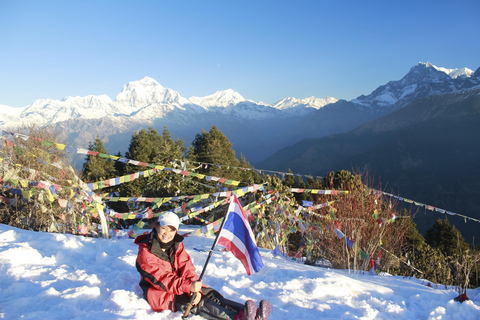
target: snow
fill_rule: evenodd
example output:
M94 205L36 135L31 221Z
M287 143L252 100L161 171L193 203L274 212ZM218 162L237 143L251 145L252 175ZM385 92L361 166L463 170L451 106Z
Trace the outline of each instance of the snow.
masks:
M336 98L331 97L327 97L323 99L317 98L313 96L312 97L303 99L299 99L291 97L286 98L274 104L273 107L280 110L284 110L297 107L298 106L305 106L308 108L322 109L321 108L328 104L334 103L338 101Z
M374 98L376 100L387 105L389 105L393 104L398 101L395 97L392 96L392 93L388 92L384 92L384 93Z
M412 85L408 85L403 88L402 93L399 99L401 99L406 96L412 93L416 90L417 86L416 84L410 84Z
M438 67L434 65L429 62L427 62L426 66L428 67L432 67L439 71L446 73L448 75L453 79L460 77L467 78L471 77L473 74L475 72L465 67L460 69L457 68L453 69L449 69L441 67Z
M202 106L206 110L213 107L220 107L225 108L229 106L234 105L245 101L247 100L238 93L231 89L226 89L228 90L218 91L211 95L204 97L192 97L188 100L192 103Z
M0 115L13 116L19 116L23 111L26 107L19 108L15 108L7 105L1 105L0 103Z
M188 100L184 98L176 91L162 87L155 79L148 77L144 77L143 79L131 82L123 86L123 90L116 96L115 104L119 105L125 108L131 108L138 109L153 104L158 104L167 103L180 105L188 103Z
M126 236L107 239L90 238L64 234L55 234L27 231L0 224L0 319L181 319L181 314L168 311L154 313L143 298L135 265L137 246ZM241 263L228 252L214 251L204 277L204 282L222 293L225 297L237 301L269 299L273 306L271 320L321 319L480 319L480 289L467 290L470 300L460 303L453 300L458 294L455 290L434 285L430 287L422 280L397 276L350 273L346 270L337 270L306 265L280 256L274 257L269 250L261 249L265 267L258 273L248 277ZM210 236L191 236L185 238L184 243L200 274L214 238ZM192 232L194 227L181 226L180 233ZM203 319L191 314L188 319Z

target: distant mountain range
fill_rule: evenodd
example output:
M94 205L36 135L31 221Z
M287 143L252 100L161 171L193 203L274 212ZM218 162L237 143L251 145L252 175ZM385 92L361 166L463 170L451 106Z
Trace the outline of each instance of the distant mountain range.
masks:
M114 100L105 95L80 97L69 97L62 100L41 99L24 108L0 107L0 128L14 127L22 123L30 122L58 127L62 131L70 144L81 147L85 147L98 136L103 140L109 153L125 152L133 132L150 126L160 132L166 125L174 137L184 140L188 145L202 129L209 130L212 125L216 125L230 140L239 157L240 152L252 163L258 163L282 148L300 141L305 138L317 138L351 130L368 121L390 113L401 108L417 98L433 94L453 92L473 86L477 83L472 71L466 68L460 69L450 69L438 68L429 63L418 63L401 81L392 81L380 87L367 96L361 96L351 101L339 100L329 97L322 99L313 97L304 99L286 98L272 105L245 99L238 93L230 89L217 92L209 96L185 98L175 91L162 86L154 79L147 77L127 84Z
M0 128L12 127L31 122L60 128L67 138L70 144L84 147L98 135L104 140L106 146L110 152L126 151L130 138L134 131L151 126L161 132L164 126L168 127L173 136L190 143L203 128L207 130L213 125L217 125L223 132L230 136L237 150L257 160L268 156L273 149L268 148L257 157L255 147L251 146L254 137L259 137L258 133L266 134L270 131L282 131L284 127L279 125L301 117L330 103L335 103L337 99L329 97L322 99L313 97L305 99L287 98L272 105L247 100L238 93L230 89L217 92L210 96L185 98L175 91L162 86L152 78L146 77L140 80L128 83L114 100L105 95L80 97L69 97L62 100L41 99L24 108L14 108L4 105L0 107ZM263 142L268 143L267 136Z

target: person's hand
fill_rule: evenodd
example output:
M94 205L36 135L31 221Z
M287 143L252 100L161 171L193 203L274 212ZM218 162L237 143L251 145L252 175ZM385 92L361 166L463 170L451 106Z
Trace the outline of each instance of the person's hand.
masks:
M192 292L199 292L201 290L202 286L202 281L196 281L192 282L190 290Z
M193 303L193 305L197 305L200 301L202 297L202 294L200 292L196 292L195 297Z

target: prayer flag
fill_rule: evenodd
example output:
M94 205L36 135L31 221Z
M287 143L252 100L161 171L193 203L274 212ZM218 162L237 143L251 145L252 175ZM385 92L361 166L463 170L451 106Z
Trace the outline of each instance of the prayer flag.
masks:
M313 201L310 201L302 200L302 206L305 207L309 207L313 206Z

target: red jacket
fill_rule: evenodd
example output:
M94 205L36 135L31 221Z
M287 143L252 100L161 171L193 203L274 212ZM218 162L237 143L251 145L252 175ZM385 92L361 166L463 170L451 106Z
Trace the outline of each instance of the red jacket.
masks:
M159 252L157 233L154 228L150 234L140 236L135 239L135 243L139 245L139 250L136 262L136 266L141 276L140 285L144 293L144 297L148 302L153 310L159 312L165 310L175 311L173 302L175 295L181 295L184 293L190 293L191 284L199 279L194 266L190 257L186 251L183 242L183 236L175 235L174 242L174 249L170 258L163 252ZM169 259L173 259L173 264L170 263ZM157 244L153 243L157 240Z

